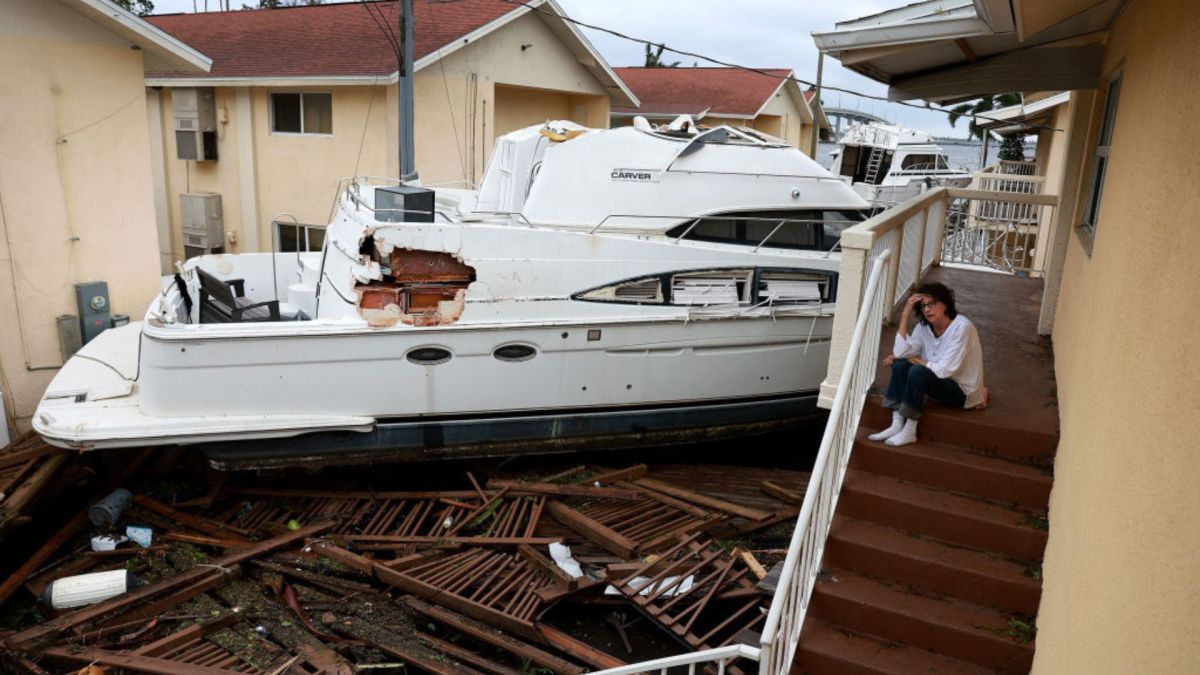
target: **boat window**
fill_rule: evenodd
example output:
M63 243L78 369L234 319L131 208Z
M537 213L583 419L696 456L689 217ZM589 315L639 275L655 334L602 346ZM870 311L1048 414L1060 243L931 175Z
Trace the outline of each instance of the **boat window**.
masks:
M758 302L768 302L773 305L788 304L818 304L829 295L830 276L798 272L776 271L763 271L760 275L758 285Z
M711 271L676 274L672 279L671 292L671 305L703 306L737 304L749 303L749 297L751 270L734 270L732 271Z
M948 161L948 157L945 155L938 155L937 160L937 168L940 170L949 170Z
M414 364L428 366L437 365L448 362L452 358L452 354L448 350L438 347L420 347L409 351L406 355L406 359Z
M866 210L830 210L823 212L823 239L822 246L824 250L831 250L839 243L843 231L848 228L864 221L869 217Z
M932 154L909 154L902 159L901 164L901 169L907 171L927 171L936 169L938 163L939 157Z
M821 237L822 212L813 210L790 210L783 211L743 212L720 214L702 218L693 226L691 222L676 226L666 233L668 237L702 241L774 248L807 249L815 250L823 248Z
M530 360L536 356L537 350L532 346L521 344L511 344L499 347L494 350L493 355L497 360L508 362L521 362Z
M580 295L579 299L595 301L620 302L642 304L660 304L664 301L662 280L657 276L625 282L585 292Z

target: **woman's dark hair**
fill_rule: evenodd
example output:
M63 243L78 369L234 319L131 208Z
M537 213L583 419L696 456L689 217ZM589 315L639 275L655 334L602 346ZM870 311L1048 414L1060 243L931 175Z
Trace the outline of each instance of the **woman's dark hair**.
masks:
M929 283L920 285L913 293L929 296L935 301L944 304L946 308L946 316L952 321L957 315L955 300L955 294L950 288L943 284L939 283ZM920 314L920 320L927 325L929 324L922 311Z

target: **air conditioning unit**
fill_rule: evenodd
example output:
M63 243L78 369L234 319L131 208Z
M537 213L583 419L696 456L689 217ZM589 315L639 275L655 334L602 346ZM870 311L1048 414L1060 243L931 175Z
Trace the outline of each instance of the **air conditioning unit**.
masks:
M202 193L185 193L180 195L181 226L185 257L187 259L202 255L224 252L224 227L221 194L204 192Z
M177 159L204 161L217 159L217 143L215 91L212 87L184 88L172 88L172 105L177 154Z

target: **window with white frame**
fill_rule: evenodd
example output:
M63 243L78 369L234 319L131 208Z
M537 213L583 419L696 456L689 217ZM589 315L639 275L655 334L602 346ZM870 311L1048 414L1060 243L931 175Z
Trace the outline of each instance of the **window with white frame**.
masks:
M274 221L273 224L276 229L276 235L275 240L278 252L300 252L321 251L324 242L326 226L322 225L299 224L288 221Z
M1109 153L1114 131L1122 77L1120 71L1108 81L1105 91L1102 116L1091 167L1087 204L1080 227L1094 236L1097 225L1105 178L1109 162Z
M271 110L271 130L276 133L332 135L332 98L330 93L317 93L313 92L295 93L276 92L270 94Z

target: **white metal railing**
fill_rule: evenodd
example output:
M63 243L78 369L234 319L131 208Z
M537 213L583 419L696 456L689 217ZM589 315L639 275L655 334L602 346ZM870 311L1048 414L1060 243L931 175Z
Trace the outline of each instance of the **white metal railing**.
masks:
M657 671L662 675L666 675L669 669L687 666L687 675L696 675L698 665L715 664L717 675L724 675L727 665L740 658L758 661L761 652L758 648L742 644L737 644L718 648L677 655L599 671L592 675L635 675Z
M885 313L891 305L883 293L882 276L891 251L885 249L873 261L862 301L865 311L859 312L823 437L761 638L760 675L783 675L790 671L814 585L821 568L822 557L868 390L875 378L881 329Z
M998 160L996 166L997 173L1009 175L1015 175L1034 176L1036 173L1036 162L1032 161L1004 160Z

